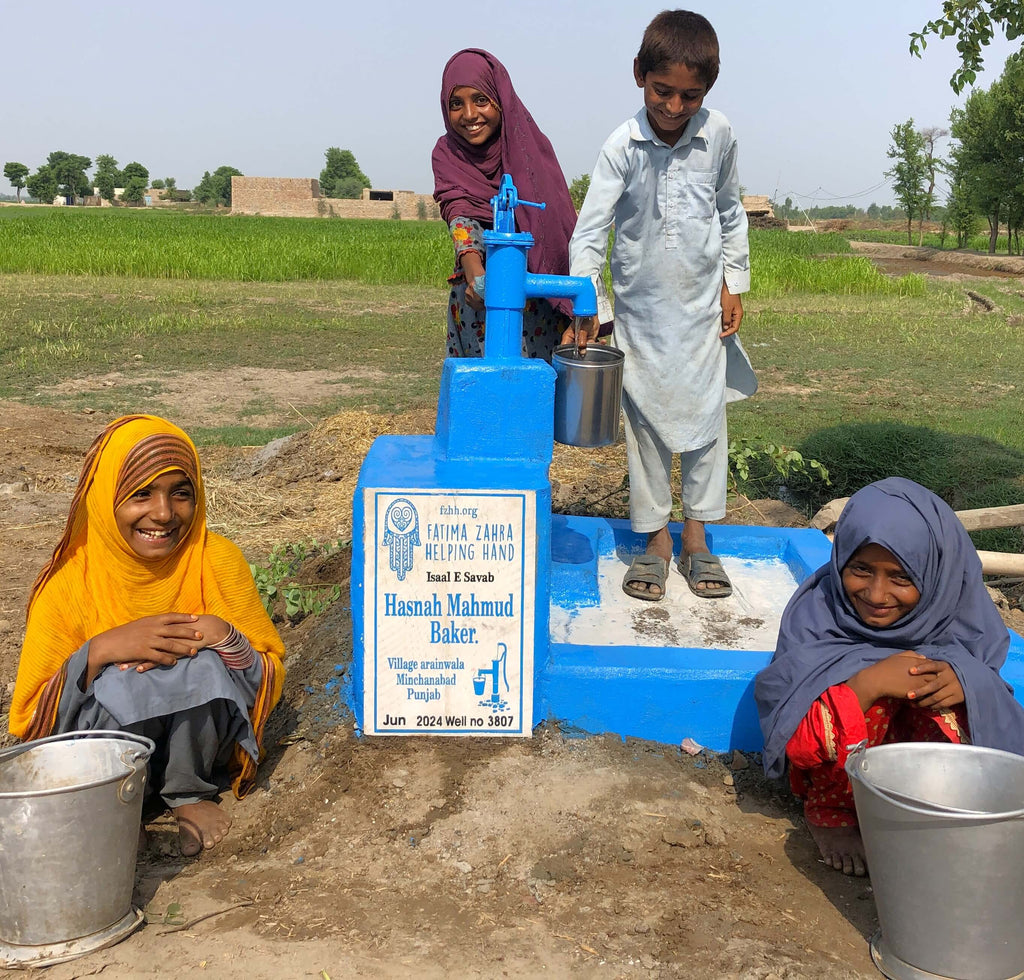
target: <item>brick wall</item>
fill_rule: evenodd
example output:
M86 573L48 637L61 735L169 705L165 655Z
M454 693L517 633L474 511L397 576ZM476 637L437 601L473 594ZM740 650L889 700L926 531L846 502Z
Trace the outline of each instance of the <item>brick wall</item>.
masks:
M403 220L417 220L420 216L419 201L423 202L427 217L436 219L439 215L436 204L429 195L421 195L411 191L374 191L375 195L392 194L393 200L370 200L370 189L364 189L362 200L335 199L320 196L319 183L316 179L290 178L241 177L233 176L232 181L232 212L239 214L258 214L270 216L367 218L393 219L396 211Z

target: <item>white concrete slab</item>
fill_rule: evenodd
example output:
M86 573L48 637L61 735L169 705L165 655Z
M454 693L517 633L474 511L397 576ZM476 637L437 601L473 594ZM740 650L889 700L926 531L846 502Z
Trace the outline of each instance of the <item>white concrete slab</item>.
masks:
M659 603L627 597L620 586L629 565L616 554L598 557L599 606L570 610L551 604L550 638L552 642L598 646L639 646L717 649L774 650L782 613L797 584L788 566L779 559L755 560L722 555L722 562L733 583L733 596L707 600L694 595L673 562L665 596Z

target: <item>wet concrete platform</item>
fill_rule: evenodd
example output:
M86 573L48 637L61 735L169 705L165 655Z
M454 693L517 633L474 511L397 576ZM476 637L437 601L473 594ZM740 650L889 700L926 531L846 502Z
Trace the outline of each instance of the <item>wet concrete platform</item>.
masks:
M686 736L715 751L759 751L763 743L753 698L753 681L774 650L783 609L800 581L827 561L832 547L827 537L818 530L721 525L708 526L709 547L719 556L735 587L731 597L715 599L697 598L674 565L670 572L665 599L658 603L626 597L620 586L632 556L644 550L644 537L631 532L627 521L553 516L549 655L536 671L535 720L556 719L564 727L588 733L610 732L677 745ZM1002 673L1021 695L1024 690L1024 640L1012 632L1010 658ZM671 526L677 556L680 550L681 524Z

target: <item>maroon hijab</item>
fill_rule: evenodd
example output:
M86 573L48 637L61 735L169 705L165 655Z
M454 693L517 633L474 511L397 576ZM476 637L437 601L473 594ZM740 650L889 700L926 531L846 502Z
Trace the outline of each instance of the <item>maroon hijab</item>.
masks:
M533 234L535 243L528 253L528 269L534 273L564 275L568 273L568 243L577 219L563 174L551 144L516 94L506 69L495 57L482 49L463 49L450 58L442 75L441 106L446 133L437 141L431 157L435 181L434 195L446 223L457 217L477 218L490 226L493 215L490 199L496 194L502 173L510 173L521 198L548 205L544 210L519 206L516 210L517 229ZM487 146L473 147L454 133L449 122L448 102L453 89L466 85L486 94L501 108L502 120L500 135Z

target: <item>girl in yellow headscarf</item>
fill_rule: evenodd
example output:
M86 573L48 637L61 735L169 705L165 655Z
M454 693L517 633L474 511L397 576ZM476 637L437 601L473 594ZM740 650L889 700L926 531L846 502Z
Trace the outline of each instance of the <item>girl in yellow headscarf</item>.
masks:
M222 840L231 820L214 802L229 781L239 799L253 786L266 719L280 697L284 677L283 644L260 601L249 567L236 546L206 528L205 495L198 456L189 436L172 424L154 416L132 415L111 422L89 448L61 541L33 586L28 605L28 621L9 718L10 732L26 740L77 730L116 729L150 737L158 745L150 763L151 785L177 818L183 854L193 854Z

